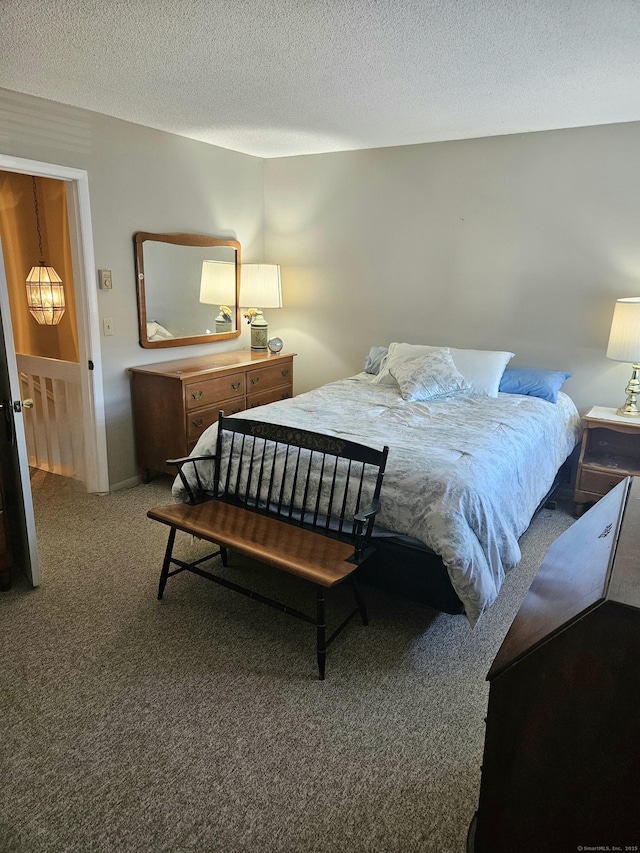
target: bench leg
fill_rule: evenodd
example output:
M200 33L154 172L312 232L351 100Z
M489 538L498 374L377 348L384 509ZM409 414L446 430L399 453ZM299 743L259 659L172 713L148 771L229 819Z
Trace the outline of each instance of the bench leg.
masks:
M363 625L368 626L369 622L365 602L358 584L354 575L350 575L350 579L354 592L356 601Z
M170 563L176 534L176 528L171 527L170 531L161 573L158 592L158 600L162 599L167 580L170 567Z
M227 549L224 547L220 546L220 553L222 564L225 567L229 566L228 565L228 558Z
M317 605L316 616L317 638L317 658L320 680L325 680L326 644L325 608L324 587L317 585Z

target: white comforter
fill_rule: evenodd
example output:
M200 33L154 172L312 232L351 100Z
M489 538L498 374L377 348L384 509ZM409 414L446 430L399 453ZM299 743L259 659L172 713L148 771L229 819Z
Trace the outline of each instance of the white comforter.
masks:
M534 397L500 393L498 397L461 396L425 403L406 403L396 389L372 383L368 374L358 374L284 401L270 404L237 416L290 425L347 438L376 447L390 446L378 523L389 530L415 537L441 556L472 625L496 598L507 570L519 563L521 556L518 540L527 527L535 510L551 486L556 472L580 438L580 417L571 399L560 391L556 405ZM215 424L204 433L191 455L214 454L217 428ZM179 479L175 481L173 494L180 500L186 499Z

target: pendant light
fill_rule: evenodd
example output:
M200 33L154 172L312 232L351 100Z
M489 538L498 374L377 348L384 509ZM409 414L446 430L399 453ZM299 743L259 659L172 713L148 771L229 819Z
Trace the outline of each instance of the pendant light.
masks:
M65 311L65 301L62 281L53 267L47 266L43 256L43 251L36 186L36 179L32 175L33 196L40 255L40 264L32 267L26 279L27 302L30 312L40 325L58 325Z

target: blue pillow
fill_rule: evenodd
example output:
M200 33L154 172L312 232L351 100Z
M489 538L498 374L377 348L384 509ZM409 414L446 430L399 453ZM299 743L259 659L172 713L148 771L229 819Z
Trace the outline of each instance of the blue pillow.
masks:
M500 392L526 395L539 397L552 403L557 403L557 395L562 385L571 375L566 372L523 367L519 368L505 368L499 387Z
M388 354L388 347L376 346L372 346L365 360L363 367L363 371L376 376L380 370L382 360Z

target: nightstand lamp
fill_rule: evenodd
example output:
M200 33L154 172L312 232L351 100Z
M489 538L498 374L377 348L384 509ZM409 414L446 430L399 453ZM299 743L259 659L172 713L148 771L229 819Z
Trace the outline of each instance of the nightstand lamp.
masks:
M263 314L262 308L282 308L280 265L268 264L241 264L240 305L249 309L245 315L251 324L251 349L266 352L268 344L268 325Z
M229 332L233 330L233 314L235 310L236 298L235 294L236 286L236 272L234 263L220 261L204 260L202 266L199 302L203 304L219 305L220 311L215 320L215 333Z
M618 415L632 417L640 417L640 411L637 405L637 400L640 393L640 297L619 298L615 305L607 353L607 358L632 364L632 375L625 389L627 396L625 404L615 411Z

